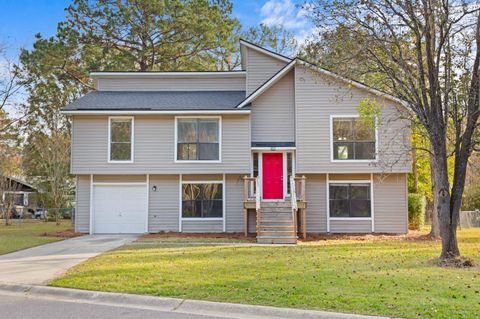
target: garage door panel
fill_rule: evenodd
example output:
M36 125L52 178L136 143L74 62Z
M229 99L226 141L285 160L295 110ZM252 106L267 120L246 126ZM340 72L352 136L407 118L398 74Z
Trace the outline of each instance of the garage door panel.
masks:
M93 200L93 229L95 233L142 233L146 232L147 205L147 190L145 185L125 185L94 185Z

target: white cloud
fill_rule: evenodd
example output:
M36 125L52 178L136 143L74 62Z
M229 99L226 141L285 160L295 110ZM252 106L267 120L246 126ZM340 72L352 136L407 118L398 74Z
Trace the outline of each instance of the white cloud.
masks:
M260 13L263 19L261 22L269 26L273 26L282 25L287 29L300 29L304 28L307 24L307 20L305 16L305 11L298 7L290 0L269 0L261 7Z

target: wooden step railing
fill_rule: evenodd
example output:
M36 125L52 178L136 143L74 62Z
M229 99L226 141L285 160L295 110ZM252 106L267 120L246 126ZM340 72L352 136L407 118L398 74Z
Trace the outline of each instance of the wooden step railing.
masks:
M303 234L303 238L306 238L306 176L291 176L289 181L291 190L290 199L293 219L296 233L298 232L298 213L300 212L301 217L300 218ZM248 207L244 204L244 216L245 234L247 237L248 231L248 208L253 209L253 201L255 204L255 209L258 217L261 213L261 190L260 179L256 177L246 176L243 177L244 183L244 203L249 203ZM301 201L302 206L297 205ZM258 219L257 217L257 230L258 228Z

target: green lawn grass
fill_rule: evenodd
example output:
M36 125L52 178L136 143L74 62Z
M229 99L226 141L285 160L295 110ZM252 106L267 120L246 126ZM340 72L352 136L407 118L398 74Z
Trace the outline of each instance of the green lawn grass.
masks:
M251 241L243 239L237 238L211 238L205 237L207 238L195 237L175 237L173 234L172 236L158 237L142 237L137 240L133 245L138 244L171 244L196 243L194 244L202 243L207 244L212 243L210 244L223 243L251 243Z
M371 241L351 240L326 240L294 246L247 246L231 245L227 246L179 244L175 246L136 243L94 258L74 268L63 277L54 281L51 285L84 289L178 297L183 298L325 310L354 313L420 318L477 318L480 311L480 269L448 269L435 266L432 260L440 254L440 243L428 241L380 240ZM480 229L459 231L460 246L463 254L480 262Z
M57 226L55 222L48 222L33 220L25 220L21 221L17 220L11 220L12 224L5 227L4 220L0 220L0 255L19 250L52 242L58 241L64 239L59 237L51 237L43 236L41 235L47 232L52 232L61 231L72 228L71 221L65 221Z

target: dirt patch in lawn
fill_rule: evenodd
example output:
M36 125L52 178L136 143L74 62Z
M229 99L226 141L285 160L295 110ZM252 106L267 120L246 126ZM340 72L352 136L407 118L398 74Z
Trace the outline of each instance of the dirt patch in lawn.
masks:
M255 235L253 234L246 236L242 233L190 233L168 232L161 232L159 233L152 233L143 235L141 238L166 238L170 237L189 238L204 238L227 239L235 239L249 241L254 242L256 239Z
M60 231L52 232L45 232L41 234L41 236L50 237L70 238L72 238L82 236L85 234L83 233L76 232L72 229L69 229Z
M411 230L406 234L387 234L383 233L369 234L329 234L307 235L307 239L300 239L301 242L307 242L333 240L341 240L364 241L386 241L390 240L395 241L401 240L412 241L440 241L440 239L434 238L430 236L424 232Z
M472 258L464 256L460 256L462 257L456 257L456 258L441 260L443 259L436 259L432 260L433 263L441 267L450 268L469 268L480 269L480 265L476 264L474 260Z

